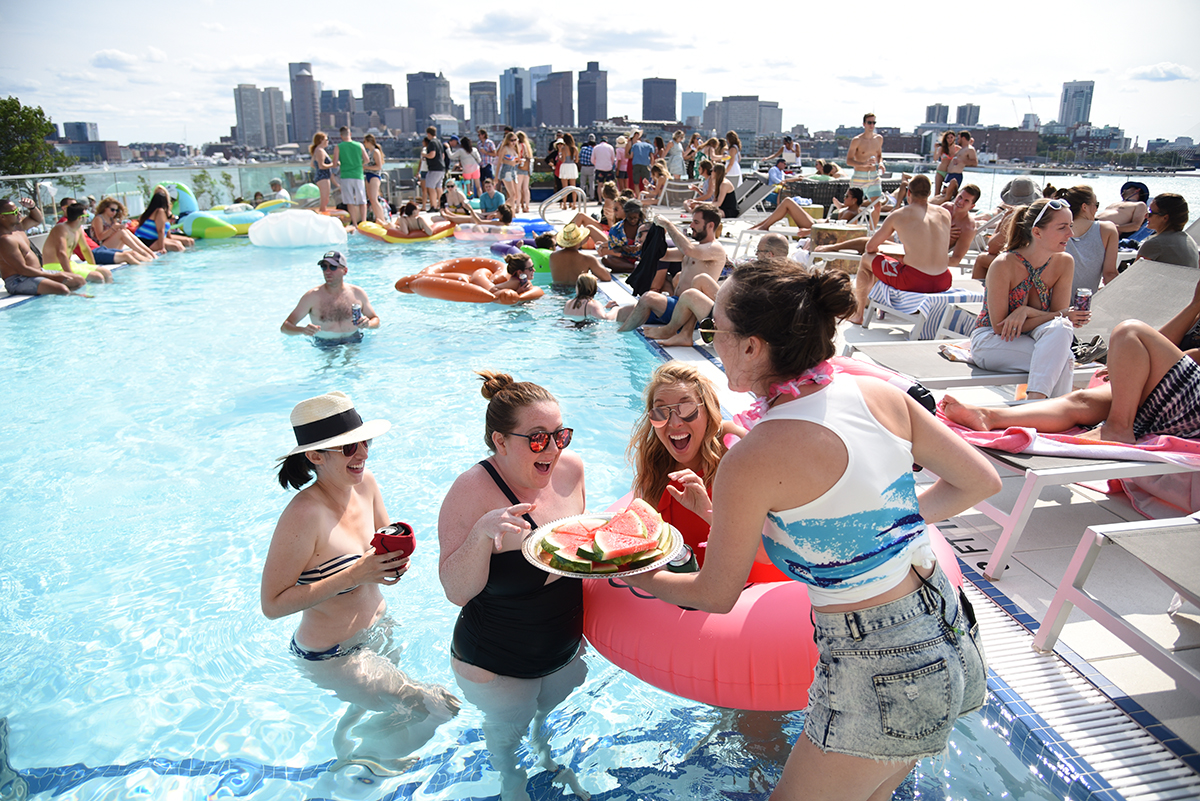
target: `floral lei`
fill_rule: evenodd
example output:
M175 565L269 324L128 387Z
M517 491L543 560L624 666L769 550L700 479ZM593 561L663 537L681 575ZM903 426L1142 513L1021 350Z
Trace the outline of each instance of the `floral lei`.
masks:
M734 415L733 421L747 430L751 429L766 413L775 399L786 393L796 395L800 394L801 386L808 384L816 384L821 385L831 383L834 369L829 360L823 360L794 379L771 385L767 396L759 396L748 410Z

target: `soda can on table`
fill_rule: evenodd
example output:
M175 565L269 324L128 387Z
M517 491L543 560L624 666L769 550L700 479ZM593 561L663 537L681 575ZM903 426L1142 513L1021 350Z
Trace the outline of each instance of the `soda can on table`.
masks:
M1075 291L1073 302L1073 306L1076 310L1083 311L1090 311L1091 302L1093 291L1088 288L1080 288Z

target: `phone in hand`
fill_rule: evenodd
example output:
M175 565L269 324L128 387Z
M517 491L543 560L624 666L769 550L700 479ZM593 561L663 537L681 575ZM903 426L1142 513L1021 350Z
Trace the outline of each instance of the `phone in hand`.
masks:
M374 536L371 543L377 554L384 553L397 553L404 557L410 556L415 550L415 536L412 526L403 522L395 522L378 530Z

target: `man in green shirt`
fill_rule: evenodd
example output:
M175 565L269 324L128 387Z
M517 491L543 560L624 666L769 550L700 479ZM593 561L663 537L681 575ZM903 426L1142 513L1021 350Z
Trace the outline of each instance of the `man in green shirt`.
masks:
M340 167L340 180L342 200L346 205L354 225L366 219L366 207L367 201L364 180L364 165L365 151L361 144L353 141L348 127L342 126L339 131L341 140L333 151L332 160L334 168Z

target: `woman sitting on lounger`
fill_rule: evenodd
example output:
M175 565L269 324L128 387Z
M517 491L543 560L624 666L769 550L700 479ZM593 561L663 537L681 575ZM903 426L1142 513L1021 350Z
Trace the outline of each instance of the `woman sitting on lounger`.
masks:
M1087 288L1094 292L1098 290L1102 282L1107 283L1116 277L1119 235L1114 223L1097 221L1096 214L1099 208L1098 198L1090 187L1081 185L1058 191L1057 196L1069 204L1073 217L1072 236L1067 245L1067 252L1074 258L1074 275L1072 283L1072 300L1077 289Z
M998 430L1013 426L1032 427L1043 433L1061 433L1076 427L1100 426L1083 436L1110 442L1134 443L1145 436L1167 435L1191 439L1200 439L1200 366L1195 362L1197 351L1181 351L1178 345L1186 332L1200 320L1200 284L1188 306L1158 331L1141 321L1129 320L1118 324L1109 339L1106 384L1069 393L1063 397L1012 407L986 408L964 404L946 395L942 411L953 422L976 431Z
M1069 311L1074 260L1064 252L1071 235L1072 215L1066 201L1040 200L1017 210L1010 229L1008 251L991 265L986 278L984 307L971 338L972 361L983 369L1002 371L1029 371L1027 398L1045 398L1063 395L1071 390L1073 359L1072 353L1073 327L1087 322L1088 312Z

